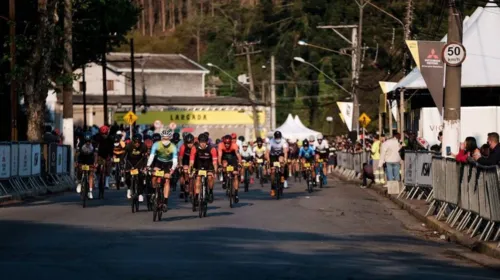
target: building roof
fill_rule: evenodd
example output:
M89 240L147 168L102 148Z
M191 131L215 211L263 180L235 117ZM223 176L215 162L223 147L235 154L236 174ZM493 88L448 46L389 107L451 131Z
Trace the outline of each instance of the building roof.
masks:
M181 73L206 74L210 72L207 69L181 54L161 54L139 53L135 53L135 72L142 72L142 71L150 73ZM108 67L117 72L131 72L130 53L109 53L106 57Z
M147 96L146 101L148 105L155 106L178 106L185 105L183 106L206 105L217 105L222 106L227 105L232 106L230 105L250 106L251 104L249 100L245 98L221 96L209 97L196 97L174 96L170 97L158 96ZM129 95L108 95L108 105L116 105L120 103L123 105L132 105L132 97ZM102 95L86 95L86 101L87 105L98 105L103 104L103 100ZM73 104L83 104L83 95L79 94L73 94ZM142 103L142 96L137 94L136 101L138 107ZM58 93L57 99L59 103L62 103L62 95ZM265 103L260 101L256 101L256 105L261 106L265 106Z
M492 2L488 2L485 7L478 7L472 15L464 20L464 25L463 44L467 52L466 58L462 66L462 88L493 87L500 87L500 33L497 32L500 25L500 6ZM427 86L418 68L416 66L412 71L397 84L395 88L420 89L426 89ZM446 43L447 35L441 41Z

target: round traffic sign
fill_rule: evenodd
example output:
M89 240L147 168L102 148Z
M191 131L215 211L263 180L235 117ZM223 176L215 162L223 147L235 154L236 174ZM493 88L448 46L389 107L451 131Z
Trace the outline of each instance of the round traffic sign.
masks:
M173 122L172 121L169 125L169 128L173 130L176 129L177 125Z
M445 45L442 51L442 56L443 62L447 64L449 66L460 66L464 61L466 57L466 52L465 47L461 44L456 42L452 42Z

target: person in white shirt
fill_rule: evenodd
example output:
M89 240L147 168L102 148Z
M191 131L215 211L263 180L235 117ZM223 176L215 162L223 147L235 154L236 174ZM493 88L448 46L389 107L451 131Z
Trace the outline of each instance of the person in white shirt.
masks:
M253 172L253 158L254 154L252 150L249 146L248 142L244 142L243 141L240 147L239 152L241 156L243 164L248 163L250 163L250 166L248 166L250 173L250 182L252 185L254 181L252 176ZM241 181L243 184L244 178L244 168L242 168L241 171Z
M400 180L401 158L399 152L401 148L400 142L401 136L399 133L395 133L394 137L384 142L381 147L379 164L379 168L382 168L385 162L386 166L387 181L398 181Z

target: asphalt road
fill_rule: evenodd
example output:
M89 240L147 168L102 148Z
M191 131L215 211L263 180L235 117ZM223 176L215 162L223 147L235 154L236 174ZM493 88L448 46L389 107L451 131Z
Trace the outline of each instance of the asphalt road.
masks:
M77 193L69 193L26 204L0 208L0 268L2 279L121 279L186 279L422 279L500 279L500 273L489 270L457 255L457 251L466 250L440 240L410 216L386 200L356 186L334 181L325 188L308 195L303 184L291 184L283 199L278 201L269 198L268 191L254 185L248 193L241 193L239 206L231 209L218 185L215 202L210 206L207 218L199 219L184 202L174 199L170 209L161 222L152 222L152 213L144 212L132 214L124 191L108 190L106 200L91 200L87 209L82 208Z

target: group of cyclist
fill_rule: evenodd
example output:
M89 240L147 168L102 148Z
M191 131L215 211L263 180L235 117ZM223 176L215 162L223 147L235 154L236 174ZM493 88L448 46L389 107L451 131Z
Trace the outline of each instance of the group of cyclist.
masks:
M141 170L139 182L145 182L143 175L153 171L163 171L163 185L164 207L163 211L167 211L171 184L175 186L179 177L180 187L191 186L189 190L183 189L181 195L188 195L196 201L201 189L201 176L197 176L196 170L204 170L207 178L208 192L208 200L211 204L214 199L213 190L216 176L225 172L231 166L232 182L223 181L222 187L226 189L229 184L234 188L234 202L239 203L238 189L240 181L243 181L243 166L248 169L251 175L258 168L262 167L263 172L260 176L270 175L271 182L271 196L275 196L277 188L275 177L279 168L284 189L287 188L287 179L292 174L297 174L304 171L303 165L307 163L316 168L312 168L313 178L317 178L314 183L319 182L318 162L323 162L323 174L327 173L328 144L321 134L316 137L316 144L314 135L302 141L292 139L284 140L281 132L276 131L268 141L258 137L254 146L235 134L227 135L212 143L207 131L195 138L192 134L186 133L181 141L179 134L168 128L156 134L149 130L143 137L140 133L134 134L129 142L121 132L113 136L109 135L110 130L108 126L101 126L97 135L85 134L77 149L77 165L90 166L90 172L96 172L99 184L99 198L103 197L103 188L109 188L109 179L113 163L120 164L124 170ZM131 199L130 180L130 172L124 172L124 182L120 181L115 182L118 186L122 183L127 184L127 198ZM139 202L144 201L145 184L140 183L137 188ZM89 176L88 198L93 199L92 191L95 184L93 176ZM82 185L77 184L77 192L81 193ZM78 167L78 176L81 177L82 170ZM323 184L326 184L326 176L323 176ZM152 180L158 179L153 176Z

